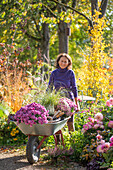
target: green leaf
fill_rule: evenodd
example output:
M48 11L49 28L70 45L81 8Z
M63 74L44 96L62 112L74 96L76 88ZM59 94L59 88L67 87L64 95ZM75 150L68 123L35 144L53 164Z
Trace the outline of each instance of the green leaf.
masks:
M101 166L99 167L103 168L106 168L110 166L110 163L105 163Z
M3 12L1 16L3 18L5 16L5 12Z

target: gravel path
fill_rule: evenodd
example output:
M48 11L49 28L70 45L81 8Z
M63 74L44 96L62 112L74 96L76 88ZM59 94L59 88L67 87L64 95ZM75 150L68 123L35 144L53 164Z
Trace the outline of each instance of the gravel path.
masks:
M21 149L13 150L15 149L10 150L6 149L4 150L0 150L0 170L64 170L62 169L69 170L86 170L86 168L84 167L79 166L77 163L69 161L66 166L65 162L63 160L61 161L60 159L60 164L57 163L57 164L54 163L49 160L44 161L44 160L40 158L39 162L35 163L37 164L30 165L26 158L26 155L25 150L19 150ZM41 154L43 154L42 152ZM63 165L65 164L65 166Z

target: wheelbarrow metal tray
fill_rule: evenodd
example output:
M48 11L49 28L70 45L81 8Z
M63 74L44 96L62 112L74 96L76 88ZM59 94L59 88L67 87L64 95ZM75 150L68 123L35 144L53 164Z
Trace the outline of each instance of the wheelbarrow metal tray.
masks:
M63 120L57 121L55 123L39 124L34 124L31 128L30 125L26 125L25 123L21 123L17 125L16 121L15 123L19 128L25 135L36 135L45 136L49 136L54 134L58 131L63 128L67 121L70 117L67 118Z

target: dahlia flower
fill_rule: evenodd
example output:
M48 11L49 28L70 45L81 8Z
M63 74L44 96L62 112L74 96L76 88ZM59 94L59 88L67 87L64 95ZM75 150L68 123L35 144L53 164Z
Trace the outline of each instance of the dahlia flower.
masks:
M99 133L96 137L98 140L102 139L102 137Z
M113 121L109 121L108 126L108 127L113 128Z
M110 98L110 99L106 101L106 105L109 107L113 106L113 98Z
M97 150L98 153L102 153L107 152L107 151L110 147L110 143L108 142L105 143L100 145L98 145Z
M103 145L98 145L97 148L97 152L99 153L103 153L102 146Z
M110 141L112 144L113 142L113 136L111 136Z
M102 113L98 113L96 114L95 114L94 118L100 121L103 120L103 114Z
M86 130L90 129L90 127L88 123L84 125L83 126L84 130Z
M110 148L110 144L111 143L107 142L103 144L102 147L103 152L105 152Z

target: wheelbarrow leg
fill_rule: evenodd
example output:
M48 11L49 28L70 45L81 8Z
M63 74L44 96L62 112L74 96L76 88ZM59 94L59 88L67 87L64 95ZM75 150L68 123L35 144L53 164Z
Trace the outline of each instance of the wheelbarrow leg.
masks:
M38 150L40 148L44 141L48 136L44 136L40 142L37 148ZM32 136L41 136L39 135L28 135L28 139Z
M54 136L55 144L57 147L57 140L56 135L52 135Z
M60 130L54 135L53 135L55 140L55 144L57 147L58 142L56 136L56 135L60 134L58 135L61 135L61 141L63 146L65 146L64 143L63 135L61 130Z
M44 136L40 142L37 148L38 150L40 148L44 141L48 136Z
M63 135L61 130L60 129L61 133L62 145L65 146L64 143Z

